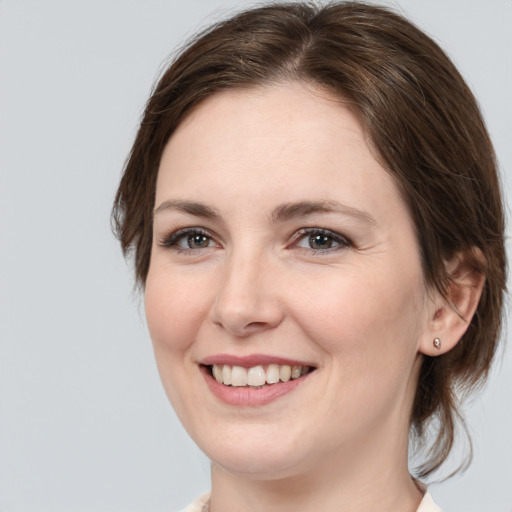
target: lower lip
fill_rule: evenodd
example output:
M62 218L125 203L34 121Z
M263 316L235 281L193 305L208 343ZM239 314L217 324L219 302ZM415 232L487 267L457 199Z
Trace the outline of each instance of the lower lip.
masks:
M201 369L208 386L213 395L225 403L236 406L260 406L268 404L289 393L303 383L311 374L311 372L297 379L291 380L287 382L281 382L260 388L226 386L218 382L212 377L207 368L203 367Z

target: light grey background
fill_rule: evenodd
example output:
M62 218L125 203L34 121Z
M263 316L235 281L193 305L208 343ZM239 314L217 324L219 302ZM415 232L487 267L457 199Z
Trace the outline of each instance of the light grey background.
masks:
M157 73L172 50L200 27L248 3L231 0L143 1L125 0L0 0L0 508L0 512L81 511L176 511L209 486L208 463L182 430L161 388L144 324L142 301L132 294L132 278L109 228L110 207L124 159L130 147L141 111ZM441 43L455 61L480 100L503 169L510 210L512 175L512 0L403 0L394 3ZM509 348L484 393L467 410L476 448L474 463L464 476L430 488L445 512L512 512L512 356Z

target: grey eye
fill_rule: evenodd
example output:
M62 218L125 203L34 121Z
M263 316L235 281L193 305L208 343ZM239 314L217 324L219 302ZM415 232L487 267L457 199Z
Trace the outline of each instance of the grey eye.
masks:
M188 248L193 249L201 248L205 248L209 246L211 241L210 238L202 234L191 234L186 237L186 243ZM179 246L183 244L183 240L182 242Z
M306 249L311 249L317 251L327 251L350 246L350 242L343 236L335 232L329 230L318 228L306 229L299 233L298 241L294 246Z
M197 250L209 248L217 245L213 237L209 233L202 229L198 228L186 228L184 229L178 230L172 233L161 242L161 246L168 248L174 248L178 250Z
M330 236L323 234L318 234L314 235L310 235L308 238L309 247L313 249L328 249L333 247L333 245L337 243Z

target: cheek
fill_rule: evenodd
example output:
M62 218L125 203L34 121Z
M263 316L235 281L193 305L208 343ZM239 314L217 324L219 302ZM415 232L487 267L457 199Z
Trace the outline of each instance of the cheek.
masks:
M195 363L192 354L193 343L197 336L197 332L205 313L206 304L201 294L194 291L194 287L187 286L176 272L169 272L167 268L161 271L154 265L148 274L145 290L145 309L148 328L152 342L157 366L164 389L177 414L187 429L192 412L189 409L190 404L198 402L194 396L195 390L189 384L190 371L195 371Z
M184 278L180 278L180 274L176 272L152 270L150 269L146 283L145 294L145 310L148 327L157 357L159 349L171 352L185 352L194 339L194 334L198 329L207 309L207 299L204 294Z
M415 356L423 318L422 298L423 284L418 272L413 271L400 273L394 272L371 272L358 268L340 269L339 273L332 273L324 279L320 277L314 283L305 281L301 283L302 293L295 296L302 298L295 303L300 310L296 316L303 327L318 344L337 361L357 360L384 368L388 362Z
M412 275L408 280L401 276L383 273L373 275L354 272L350 277L346 271L342 277L323 282L318 280L317 286L309 288L305 301L295 303L301 310L297 312L296 318L301 318L301 328L323 353L329 382L325 396L318 395L318 402L326 404L325 414L331 414L333 431L349 431L358 436L358 430L364 431L365 426L378 424L386 418L390 411L398 411L396 416L406 415L415 387L415 365L418 341L421 334L422 301L422 282Z

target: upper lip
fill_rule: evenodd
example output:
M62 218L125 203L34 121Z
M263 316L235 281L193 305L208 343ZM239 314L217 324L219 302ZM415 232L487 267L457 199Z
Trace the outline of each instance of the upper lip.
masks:
M220 365L224 364L234 366L238 366L248 368L260 365L264 366L265 365L273 364L295 366L308 366L313 368L316 367L308 362L296 360L285 357L261 354L254 354L246 356L241 356L230 354L217 354L200 359L200 364L207 366L214 365Z

